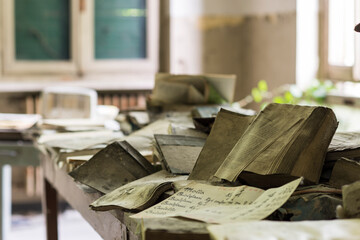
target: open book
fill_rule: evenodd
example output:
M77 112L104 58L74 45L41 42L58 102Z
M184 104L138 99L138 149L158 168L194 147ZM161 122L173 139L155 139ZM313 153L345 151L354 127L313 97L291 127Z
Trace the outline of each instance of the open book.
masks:
M171 174L164 170L163 170L147 176L134 181L115 189L101 197L91 204L90 206L93 210L100 211L107 211L113 209L141 210L145 209L153 205L157 201L161 194L168 190L172 189L172 183L175 181L179 181L186 180L188 176L184 175L179 176Z
M258 114L244 132L240 129L234 128L234 134L238 134L236 141L231 143L219 141L217 145L208 143L217 139L230 138L225 135L225 131L219 131L220 127L224 128L224 125L229 124L229 120L221 120L216 123L213 128L201 154L198 159L194 170L198 173L192 172L189 179L203 179L199 173L202 169L197 167L197 165L204 165L202 154L207 152L207 156L215 155L221 151L227 156L212 160L219 166L214 174L216 178L234 182L239 178L249 184L253 184L252 180L259 180L259 176L281 176L278 180L284 179L287 183L291 178L284 178L284 176L295 178L301 176L303 176L307 182L317 183L319 179L328 147L338 125L335 115L331 109L324 107L305 106L282 104L269 104L265 109ZM240 121L240 116L233 115L230 119ZM280 185L284 183L280 181L274 185ZM270 182L268 187L274 186ZM253 174L259 175L253 178ZM222 117L221 113L218 117ZM260 182L264 182L263 178Z

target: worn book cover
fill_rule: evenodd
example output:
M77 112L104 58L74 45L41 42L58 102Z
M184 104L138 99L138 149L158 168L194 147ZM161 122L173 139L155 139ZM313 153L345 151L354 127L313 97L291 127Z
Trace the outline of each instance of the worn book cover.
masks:
M189 177L189 179L194 180L209 180L215 173L237 142L241 137L249 125L252 121L254 117L252 116L247 116L237 113L223 109L221 109L216 118L214 124L202 150L199 155L194 168Z
M146 176L155 172L154 168L141 154L125 141L120 142L114 142L94 155L91 159L76 169L69 173L75 180L91 187L103 193L107 193L127 183Z
M154 135L155 139L155 149L156 153L164 167L166 169L170 172L176 174L189 174L192 170L199 155L199 154L203 147L205 142L205 139L201 137L197 137L177 135Z
M260 112L241 137L236 143L221 165L216 171L215 176L220 179L224 179L233 182L245 171L262 175L277 174L284 174L294 176L303 176L305 180L313 183L317 183L319 179L328 147L338 125L335 115L331 109L324 107L305 106L273 103L268 105L264 110Z
M236 75L230 75L209 74L201 75L179 75L164 73L157 73L155 77L155 85L149 102L151 106L160 105L194 104L215 103L217 104L227 102L233 102L235 93L234 88L236 81Z
M329 184L335 187L340 188L345 185L350 184L356 181L360 181L360 162L353 160L345 158L341 158L336 161L336 162L332 171L331 176L329 182Z

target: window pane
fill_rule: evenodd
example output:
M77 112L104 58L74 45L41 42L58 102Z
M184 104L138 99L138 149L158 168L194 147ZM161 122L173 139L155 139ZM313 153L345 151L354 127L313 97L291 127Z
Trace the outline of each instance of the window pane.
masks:
M70 38L69 29L69 0L15 0L15 42L16 60L68 60L70 57L69 36Z
M348 66L352 66L354 63L354 28L355 24L354 17L354 0L329 0L329 39L328 60L330 65Z
M95 59L121 59L146 58L146 7L145 0L95 0Z

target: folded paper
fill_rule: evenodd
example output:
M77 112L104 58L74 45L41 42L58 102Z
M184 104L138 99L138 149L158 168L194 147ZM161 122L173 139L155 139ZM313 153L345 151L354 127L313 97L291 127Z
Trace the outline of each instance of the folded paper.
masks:
M93 202L90 206L93 210L104 211L118 208L122 209L131 210L142 210L154 204L160 195L171 188L171 183L175 181L186 180L187 176L177 176L169 173L163 170L143 178L137 180L120 187L105 195Z
M302 179L300 178L278 188L269 189L265 191L261 189L247 186L233 187L222 187L203 184L194 182L189 184L184 188L165 200L137 214L130 216L133 218L155 218L174 217L179 216L187 218L194 219L210 223L224 223L247 220L259 220L268 216L277 209L282 206L295 190Z

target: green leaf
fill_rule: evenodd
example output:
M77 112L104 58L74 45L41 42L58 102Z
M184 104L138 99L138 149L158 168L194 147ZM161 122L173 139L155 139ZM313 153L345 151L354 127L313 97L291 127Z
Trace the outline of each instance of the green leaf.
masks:
M284 98L287 104L288 103L294 103L294 99L295 100L293 95L288 91L284 93Z
M280 96L277 96L273 98L273 102L276 103L281 103L281 104L285 103L285 99L284 98Z
M261 111L262 110L269 104L265 102L266 103L262 103L260 107Z
M258 83L258 90L259 88L260 92L264 92L268 91L268 87L266 81L264 80L260 80Z
M262 101L262 96L260 91L258 90L260 89L254 88L253 88L251 92L252 94L252 98L253 96L254 101L258 103Z

